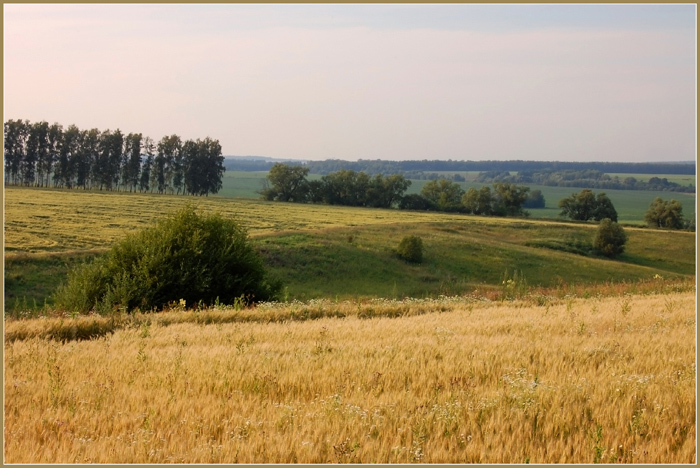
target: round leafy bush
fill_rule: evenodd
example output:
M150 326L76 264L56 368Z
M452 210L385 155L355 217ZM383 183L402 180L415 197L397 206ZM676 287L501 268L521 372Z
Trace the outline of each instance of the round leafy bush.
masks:
M622 227L617 223L607 218L601 221L596 233L593 244L594 249L598 252L608 257L613 257L623 253L627 239L627 235Z
M261 257L248 242L247 231L234 220L224 219L220 214L198 215L192 206L187 206L158 221L151 227L130 235L113 246L108 252L91 263L82 265L69 273L67 284L58 289L54 297L57 305L73 311L86 312L93 309L110 310L114 308L149 310L159 309L174 302L190 304L228 304L269 300L275 298L281 287L280 283L269 280Z
M423 252L423 247L422 238L415 236L406 236L400 241L397 252L400 257L409 262L418 263L422 262Z

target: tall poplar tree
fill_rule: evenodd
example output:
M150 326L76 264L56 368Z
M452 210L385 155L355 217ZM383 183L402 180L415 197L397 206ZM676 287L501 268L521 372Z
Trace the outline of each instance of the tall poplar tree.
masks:
M4 148L5 170L5 179L6 183L18 184L20 181L20 167L22 159L25 157L27 139L29 131L29 121L20 120L10 120L4 123Z
M145 159L142 165L139 186L139 190L142 192L148 192L151 187L151 175L154 162L154 154L155 148L153 140L149 137L145 137L143 141L143 148Z
M46 180L46 186L48 186L52 175L55 171L55 165L59 157L63 136L63 126L57 123L54 123L49 127L48 144L47 170L45 174ZM54 184L56 183L56 179L54 177Z
M45 121L35 123L31 126L30 135L28 142L28 151L36 151L36 185L42 187L46 184L48 186L48 181L51 171L49 147L49 124Z
M143 137L141 133L129 133L125 139L125 144L124 159L125 161L123 173L123 186L128 187L130 192L136 190L140 182L141 160L141 145Z

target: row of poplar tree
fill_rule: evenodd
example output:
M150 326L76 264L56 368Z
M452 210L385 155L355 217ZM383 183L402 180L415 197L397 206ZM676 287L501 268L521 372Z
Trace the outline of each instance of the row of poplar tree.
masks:
M119 129L113 131L96 129L82 130L73 124L64 129L59 123L50 124L45 121L32 123L27 120L18 119L4 122L4 133L5 185L70 188L205 195L217 193L222 188L222 178L225 171L224 160L219 142L210 138L183 141L178 135L165 136L157 143L149 137L136 133L123 134Z

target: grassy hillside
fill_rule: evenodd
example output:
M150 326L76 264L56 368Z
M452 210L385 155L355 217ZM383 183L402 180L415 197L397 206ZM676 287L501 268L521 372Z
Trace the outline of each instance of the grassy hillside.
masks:
M531 286L551 287L571 283L589 284L607 282L635 281L655 276L695 275L694 235L686 233L668 233L628 229L630 238L628 251L616 260L570 253L580 245L591 242L595 230L587 226L561 225L537 222L489 222L478 219L467 219L457 222L381 225L331 229L266 236L257 240L269 264L288 286L291 297L299 298L371 296L397 298L407 296L418 297L469 293L476 289L500 288L504 280L513 279L522 287ZM417 235L423 239L425 250L423 263L417 265L405 263L393 252L404 235Z
M502 288L504 280L517 279L518 287L548 287L576 283L588 284L646 279L659 275L664 277L695 275L695 234L628 228L629 240L627 252L616 260L578 255L582 245L592 242L595 225L440 214L279 203L213 197L205 198L9 188L6 192L5 233L5 292L6 310L25 309L43 305L49 294L64 278L68 267L90 257L127 233L146 226L160 215L185 203L195 201L202 210L214 210L239 219L245 224L274 274L285 282L287 299L377 297L400 298L469 293L476 289L489 290ZM419 265L406 264L393 253L402 237L410 234L421 236L425 247L425 261Z

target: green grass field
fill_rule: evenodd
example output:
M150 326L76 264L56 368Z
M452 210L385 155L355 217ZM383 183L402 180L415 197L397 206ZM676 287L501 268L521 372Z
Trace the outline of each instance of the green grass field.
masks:
M661 231L628 227L629 240L626 252L616 260L576 254L581 245L592 242L596 225L554 222L540 219L485 218L465 215L281 203L237 198L172 196L11 188L5 190L5 291L6 311L43 306L51 291L64 279L68 268L108 248L114 241L151 223L158 217L187 203L195 203L202 211L215 211L240 220L246 227L273 273L286 284L286 299L390 297L420 297L468 293L476 289L500 288L504 279L517 275L522 285L534 287L555 287L562 284L634 281L660 276L692 276L695 272L695 233ZM411 265L398 258L394 251L402 237L411 234L421 236L425 246L425 261L418 265Z
M668 243L669 232L638 231L630 232L629 251L615 260L580 255L559 250L563 246L574 246L592 240L594 230L587 226L561 225L537 222L488 223L478 218L457 222L375 225L268 236L258 240L268 262L289 287L293 298L304 299L331 297L343 298L369 296L395 298L463 294L490 287L501 287L503 281L514 277L528 285L540 287L554 287L566 283L590 283L636 281L659 275L694 275L693 234L683 233ZM394 250L404 235L417 235L423 239L425 248L424 261L419 265L409 264L398 258Z
M670 182L676 183L683 186L696 186L696 176L692 175L666 174L645 174L623 173L608 173L612 177L618 176L621 180L629 177L633 177L639 181L647 182L651 177L666 178Z
M222 188L217 195L229 198L260 198L259 192L263 189L263 184L266 179L267 172L226 171L224 175Z

